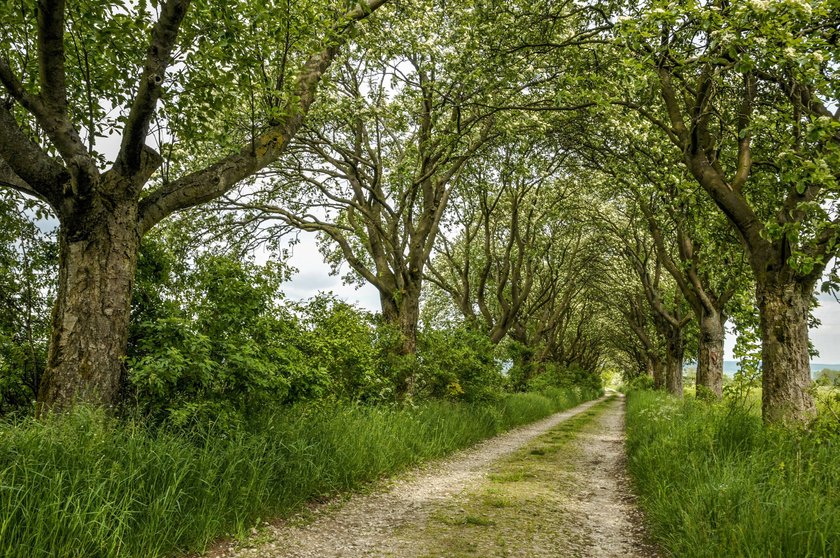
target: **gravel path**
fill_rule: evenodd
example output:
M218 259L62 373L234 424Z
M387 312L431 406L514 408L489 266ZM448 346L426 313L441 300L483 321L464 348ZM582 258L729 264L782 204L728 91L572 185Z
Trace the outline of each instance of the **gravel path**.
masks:
M588 556L607 557L636 557L645 558L657 556L656 549L648 544L642 515L636 506L629 479L626 472L624 445L624 403L623 396L611 404L592 427L584 428L577 436L575 442L579 450L570 469L574 488L568 510L574 515L583 519L591 544L582 555Z
M210 558L291 558L376 557L413 558L432 555L417 538L432 514L462 497L466 490L485 482L489 470L494 463L520 449L561 423L591 408L602 400L585 403L572 409L490 439L446 459L433 462L410 473L380 490L321 505L314 509L315 519L310 521L286 521L267 526L246 543L237 547L222 544L209 553ZM623 472L623 401L613 401L598 420L604 424L591 434L581 433L580 452L574 451L574 461L584 460L570 468L571 475L581 474L570 489L575 495L568 500L574 515L583 518L576 528L585 527L592 556L650 556L650 553L639 553L638 530L633 527L638 522Z

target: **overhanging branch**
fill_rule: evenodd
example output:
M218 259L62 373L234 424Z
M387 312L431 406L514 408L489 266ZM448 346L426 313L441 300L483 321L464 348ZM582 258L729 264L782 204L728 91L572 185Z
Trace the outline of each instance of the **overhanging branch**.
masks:
M161 14L153 30L137 92L124 129L120 151L114 164L113 169L124 176L132 176L139 172L142 164L142 153L151 120L154 115L156 105L161 95L165 75L181 24L190 4L190 0L168 0L162 7Z
M63 184L69 180L69 174L64 167L50 157L21 131L14 117L6 107L0 105L0 160L8 169L5 174L7 175L6 185L22 191L27 188L40 198L46 200L57 212L61 209L62 197L61 192Z
M237 152L223 158L207 167L161 187L142 201L139 214L141 230L145 233L167 216L175 212L219 197L237 184L278 159L300 127L314 99L319 81L337 54L339 48L347 38L346 30L356 22L365 18L376 9L385 4L389 0L370 0L360 2L335 25L334 30L338 32L338 38L319 52L311 56L303 66L294 89L296 93L290 101L287 116L245 145ZM333 35L327 31L326 36Z

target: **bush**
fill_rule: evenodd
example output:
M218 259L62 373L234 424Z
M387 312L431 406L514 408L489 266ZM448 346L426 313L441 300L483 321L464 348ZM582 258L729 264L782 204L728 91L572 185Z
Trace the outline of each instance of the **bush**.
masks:
M279 266L260 266L221 256L206 254L199 257L189 269L174 270L170 255L152 243L143 251L134 306L128 363L128 410L157 423L180 425L211 422L224 423L233 429L247 420L253 412L271 404L336 398L369 402L392 400L400 363L389 355L393 336L382 326L377 326L370 315L329 295L320 295L306 302L285 304L276 297L287 270Z
M497 400L503 394L504 378L494 346L484 333L463 326L421 331L417 355L401 355L402 339L398 329L326 293L300 303L287 303L276 297L288 271L281 266L259 265L219 255L204 254L185 266L153 238L143 243L132 316L125 404L125 413L153 423L186 428L209 422L232 431L253 420L260 411L275 404L327 399L372 403L393 402L410 376L415 380L414 400L437 399L472 402ZM548 364L547 371L531 384L531 391L580 385L597 390L598 378L572 366L561 370Z
M151 302L149 297L139 314L148 320L133 324L128 367L130 400L141 414L157 422L166 421L180 426L196 422L220 421L232 427L243 420L250 410L260 408L269 403L286 399L292 387L292 379L304 369L305 382L318 386L317 380L306 365L305 355L290 340L297 338L299 326L295 317L274 302L284 272L271 266L257 266L218 256L206 255L197 259L194 271L180 278L180 299L178 303L163 299Z
M654 380L652 376L646 374L642 374L633 378L633 379L626 383L623 391L625 392L636 390L640 391L643 390L654 390Z
M390 392L390 384L378 371L380 356L375 348L376 336L376 327L369 314L328 294L320 294L308 301L291 305L300 319L301 329L296 332L298 339L289 339L290 343L297 344L305 356L306 366L318 372L309 371L309 378L302 374L293 379L290 401L310 400L322 397L336 397L369 402L386 400Z
M564 366L553 363L543 363L541 372L530 378L527 384L529 391L541 391L550 388L567 388L575 386L595 392L602 392L602 381L600 375L586 370L575 364Z
M53 235L44 233L32 222L32 218L45 219L50 217L42 203L24 199L14 192L0 191L0 415L11 413L24 414L33 412L33 405L46 364L52 302L56 281L57 247Z
M495 347L483 332L462 326L448 329L426 330L419 337L417 363L417 373L425 396L436 398L447 398L452 400L477 401L497 399L501 394L503 381L499 363L494 356Z

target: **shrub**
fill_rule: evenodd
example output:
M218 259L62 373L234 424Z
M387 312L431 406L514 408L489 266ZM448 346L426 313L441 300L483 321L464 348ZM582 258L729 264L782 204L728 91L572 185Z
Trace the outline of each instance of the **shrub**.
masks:
M495 357L495 347L484 333L463 326L446 329L429 329L420 334L418 346L417 371L425 396L455 400L474 401L486 400L498 398L501 393L503 382L499 363Z
M296 318L274 302L282 271L271 266L258 266L219 256L205 255L196 260L194 271L179 279L182 288L178 302L163 299L150 303L140 314L149 320L134 324L128 362L131 401L140 413L158 422L165 420L177 425L195 422L222 421L232 426L244 419L250 409L259 408L272 401L284 400L290 392L292 380L301 369L308 371L303 353L290 340L296 338L298 327ZM317 386L312 374L306 373L306 381Z
M626 391L635 390L650 390L654 389L654 381L653 377L647 374L643 374L635 377L626 384Z
M15 413L23 414L32 412L34 400L46 365L52 300L56 283L57 248L53 237L40 230L32 221L32 217L45 220L50 216L41 203L25 199L12 192L0 191L0 414Z
M600 392L602 389L602 381L600 375L592 371L585 370L576 364L572 364L565 366L548 362L550 363L543 363L541 371L537 374L530 378L527 384L529 390L534 391L541 391L553 387L566 388L575 386L590 390L594 392Z
M377 348L377 327L371 315L329 294L321 294L305 302L293 305L301 320L302 327L300 343L310 365L320 367L327 380L319 384L320 393L312 392L307 384L297 381L292 388L293 400L308 399L328 395L369 402L387 400L393 391L387 375L382 375L382 350Z

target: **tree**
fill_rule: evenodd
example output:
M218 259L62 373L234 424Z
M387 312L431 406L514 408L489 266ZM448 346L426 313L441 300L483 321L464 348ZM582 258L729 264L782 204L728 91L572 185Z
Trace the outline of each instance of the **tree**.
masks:
M630 48L625 59L625 70L616 76L623 81L625 96L621 103L654 124L674 146L686 169L729 221L745 246L756 285L762 343L763 417L768 421L803 421L816 412L809 390L808 316L815 284L839 249L840 218L836 207L840 161L840 114L828 109L838 96L837 12L830 2L761 2L733 3L718 1L675 5L657 0L633 7L622 23L622 38ZM649 94L658 90L659 103Z
M290 2L240 2L234 7L177 0L127 7L123 3L66 5L63 0L43 0L36 7L0 11L0 23L7 32L0 43L0 81L7 96L0 106L0 184L47 202L59 219L59 283L53 318L48 361L38 397L40 411L63 409L80 400L105 405L116 402L128 330L130 301L141 237L169 214L216 198L277 159L283 153L315 99L318 83L355 25L388 0L301 4L294 13ZM120 136L119 150L111 165L96 149L96 138L105 132ZM238 133L214 134L224 120L236 123ZM162 139L158 151L145 144L153 131ZM136 54L135 44L147 44L144 57ZM117 45L110 41L113 36L124 37ZM107 116L111 108L119 112L116 118Z
M536 275L534 292L539 294L518 313L508 335L518 345L521 388L525 386L533 375L539 374L546 366L558 366L563 369L576 368L593 374L600 365L604 343L602 315L605 299L599 286L606 274L602 249L603 239L597 230L591 230L583 219L549 221L541 232L554 241L541 257Z
M731 242L728 226L709 201L684 186L687 172L674 157L670 145L660 140L650 124L613 106L604 106L597 116L592 117L591 133L583 136L579 149L582 159L600 184L600 195L619 205L632 206L642 225L649 232L655 258L672 278L693 311L700 331L697 346L697 393L720 397L722 391L726 304L737 289L743 287L743 250L737 241ZM650 353L654 344L647 339L640 320L645 315L631 306L623 305L621 311L634 336Z
M550 300L552 283L539 280L539 275L545 272L546 253L553 249L560 250L575 241L549 223L568 222L576 202L571 199L572 185L560 178L568 155L549 142L533 140L527 134L523 140L500 143L467 166L454 192L457 196L428 266L428 279L448 294L466 321L478 326L487 333L492 343L498 344L523 313L532 316Z
M655 389L665 389L665 367L662 344L658 337L658 333L653 326L653 317L645 295L641 286L629 281L631 269L624 269L629 263L617 261L612 266L607 289L610 298L616 301L613 307L617 309L620 319L613 320L610 324L609 342L616 350L625 355L635 364L635 368L629 370L625 366L625 379L630 379L642 375L650 376Z
M398 44L382 52L373 47L352 51L325 93L330 102L322 104L303 134L299 135L289 157L273 167L273 181L261 188L228 198L229 206L249 213L243 221L281 222L273 231L285 235L288 227L321 233L323 251L336 270L346 261L355 280L367 281L379 291L382 316L403 334L402 355L414 354L417 346L417 331L425 266L438 235L457 176L495 134L493 112L479 107L478 99L488 92L463 72L471 53L448 53L441 44L421 45L395 39Z
M691 314L685 311L683 295L674 284L667 281L667 270L663 276L663 265L653 241L644 225L638 224L639 212L632 199L629 207L614 207L612 211L602 211L601 218L604 227L609 230L619 252L624 258L641 286L641 292L649 307L654 328L664 343L664 376L657 378L655 358L651 358L655 385L659 388L664 380L664 387L674 395L682 397L682 373L686 343L684 330L691 320ZM644 326L645 312L638 307L638 303L632 301L623 311L633 332L651 354L655 349L655 345L647 336Z
M665 369L665 387L670 394L682 397L682 376L685 348L683 329L688 325L691 316L683 310L681 294L674 288L662 284L662 263L651 255L652 250L647 250L637 243L636 249L628 248L626 252L642 284L647 301L653 312L653 321L657 330L665 341L666 352Z

